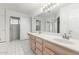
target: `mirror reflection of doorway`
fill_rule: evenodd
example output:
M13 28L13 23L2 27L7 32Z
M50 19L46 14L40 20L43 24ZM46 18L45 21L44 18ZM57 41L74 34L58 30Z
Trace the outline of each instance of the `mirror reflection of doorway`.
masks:
M10 41L16 40L20 40L20 18L19 17L15 17L11 16L10 19Z
M58 17L57 20L57 33L60 33L60 17Z

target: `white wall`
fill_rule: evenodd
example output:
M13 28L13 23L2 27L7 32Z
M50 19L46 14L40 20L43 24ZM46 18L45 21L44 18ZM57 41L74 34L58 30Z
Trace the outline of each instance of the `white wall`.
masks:
M36 19L32 18L32 32L36 32Z
M6 9L2 8L0 8L0 40L1 38L0 42L3 41L10 41L10 37L9 32L10 34L10 29L9 24L10 16L19 17L20 17L20 27L21 25L20 30L20 38L21 40L26 39L28 39L27 31L28 32L32 31L31 30L31 22L29 17L25 14L18 12Z
M27 33L31 31L31 23L30 19L24 16L22 16L21 19L20 25L21 23L20 32L21 30L20 38L21 40L26 39L28 39L29 38L27 34Z
M69 26L68 28L69 22L68 24L69 20L69 11L67 7L69 6L67 6L60 9L60 33L63 33L61 34L66 33L69 31Z
M6 10L6 30L7 34L6 32L6 37L8 40L9 42L10 38L9 40L10 34L9 36L10 28L9 30L10 26L9 28L9 22L10 16L19 17L20 17L20 40L27 39L28 39L27 31L28 32L32 31L31 30L30 26L31 27L30 17L29 19L27 16L27 15L14 11L10 10Z
M5 27L5 10L2 8L0 8L0 42L6 41L5 36L5 30L6 32Z
M60 16L61 22L60 21L61 25L61 33L65 33L63 32L69 33L67 32L72 31L72 37L79 38L79 4L75 3L77 4L73 3L75 4L71 4L62 8L61 8L60 12Z

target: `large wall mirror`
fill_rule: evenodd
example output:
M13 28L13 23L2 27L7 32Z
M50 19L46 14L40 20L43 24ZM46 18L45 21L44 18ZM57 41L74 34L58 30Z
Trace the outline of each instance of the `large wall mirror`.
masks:
M60 33L60 19L59 10L57 8L57 10L44 13L43 12L39 18L40 20L41 18L41 31L44 32L56 33Z
M50 11L41 13L41 14L37 16L38 18L41 22L40 26L42 26L40 28L41 32L45 32L54 33L58 33L63 35L65 33L68 35L73 36L71 37L79 38L79 7L78 9L79 5L79 4L73 4L75 3L70 4L72 3L67 4L69 3L64 3L61 7L55 8L53 11L53 9Z

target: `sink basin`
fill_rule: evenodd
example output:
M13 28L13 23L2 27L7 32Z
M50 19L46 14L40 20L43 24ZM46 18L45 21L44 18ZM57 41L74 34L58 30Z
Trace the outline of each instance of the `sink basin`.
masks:
M73 42L69 40L65 39L60 36L54 36L42 34L39 34L45 37L50 39L54 39L56 41L66 44L73 44Z
M52 35L40 34L41 35L47 38L55 38L59 36L55 36L53 35L52 37Z
M69 40L65 39L61 39L55 38L57 39L53 39L55 40L62 43L67 44L73 44L73 42Z

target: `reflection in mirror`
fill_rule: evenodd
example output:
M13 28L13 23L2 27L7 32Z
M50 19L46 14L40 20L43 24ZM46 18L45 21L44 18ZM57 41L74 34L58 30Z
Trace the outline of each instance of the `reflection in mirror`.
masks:
M60 14L60 8L56 8L51 10L50 10L46 12L43 12L36 16L35 15L36 23L36 28L35 26L36 29L34 30L42 32L56 33L60 33L60 17L59 12Z
M60 18L59 11L60 13L59 9L60 10L59 8L54 11L51 11L47 12L40 16L43 16L41 18L43 19L41 21L43 22L44 20L44 24L40 26L44 26L42 27L46 29L45 30L44 32L56 33L60 33ZM42 30L41 29L41 31L42 31Z
M40 27L37 25L36 27L36 23L35 23L37 19L41 20L41 24L39 24L41 26L40 29L41 32L45 32L54 33L58 34L58 33L63 36L64 32L65 33L70 37L74 38L78 38L79 40L79 25L78 27L79 23L79 12L78 14L79 10L79 7L78 9L79 5L79 4L78 4L64 3L66 4L61 4L63 5L57 8L53 8L51 11L50 9L48 13L47 11L40 13L42 14L37 15L33 21L31 22L33 23L32 26L32 31L34 32L40 30L38 28ZM36 22L39 23L39 21Z
M41 28L39 27L41 27L40 24L41 23L40 20L36 20L36 31L40 31Z
M57 20L57 33L60 33L60 17L58 17Z
M46 27L46 32L51 32L56 33L60 33L60 17L57 17L54 21L52 20L46 20L46 25L45 23Z
M48 21L46 21L46 32L50 32L50 22Z

